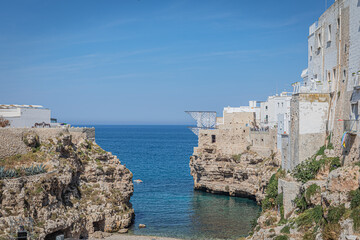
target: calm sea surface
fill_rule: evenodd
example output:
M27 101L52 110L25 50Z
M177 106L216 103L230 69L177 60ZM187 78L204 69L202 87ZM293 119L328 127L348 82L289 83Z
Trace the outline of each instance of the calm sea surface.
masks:
M257 216L260 209L254 202L250 200L204 193L193 190L193 180L190 174L189 159L193 151L193 147L197 145L197 137L184 126L96 126L96 142L104 149L118 156L122 164L126 165L132 172L135 179L140 179L144 182L140 184L134 183L134 194L131 201L135 210L135 223L130 230L130 234L143 235L150 235L185 238L190 239L235 239L247 234L250 229L250 221ZM137 228L139 223L146 224L147 228L141 229Z

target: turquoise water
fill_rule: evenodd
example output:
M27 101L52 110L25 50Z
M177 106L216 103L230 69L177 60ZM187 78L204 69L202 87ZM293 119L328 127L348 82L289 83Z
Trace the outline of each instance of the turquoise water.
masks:
M140 179L144 182L140 184L134 183L134 194L131 201L135 210L135 221L130 230L130 234L174 237L192 239L235 239L246 235L250 230L251 220L255 218L260 210L256 203L250 200L226 196L209 194L193 190L193 180L190 174L189 159L193 151L193 147L197 145L197 137L184 126L96 126L96 141L102 148L115 154L133 173L135 179ZM146 224L147 228L141 229L137 228L140 223Z

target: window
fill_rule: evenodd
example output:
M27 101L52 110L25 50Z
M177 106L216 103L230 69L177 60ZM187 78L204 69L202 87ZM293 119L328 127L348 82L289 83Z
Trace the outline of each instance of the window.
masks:
M318 75L316 73L314 76L315 80L319 79L318 78Z
M346 78L346 70L343 71L344 78Z
M337 21L337 29L340 29L340 25L341 21L340 23L340 18L338 18Z
M328 28L328 41L331 41L331 25L329 25Z
M266 111L268 108L268 106L265 106Z
M333 69L333 80L335 83L336 79L336 69Z
M318 37L318 48L321 48L322 46L321 35L319 32Z
M313 48L311 45L310 50L310 54L309 52L310 58L310 62L312 60L313 54Z
M212 143L215 143L216 141L216 135L212 135L211 138L212 136Z
M327 81L330 82L331 80L331 71L328 71Z

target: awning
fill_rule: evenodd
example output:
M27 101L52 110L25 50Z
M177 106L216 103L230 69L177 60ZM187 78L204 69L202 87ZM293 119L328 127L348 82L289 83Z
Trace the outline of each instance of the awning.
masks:
M352 103L350 104L357 104L360 99L360 91L358 90L354 90L352 94L350 102Z

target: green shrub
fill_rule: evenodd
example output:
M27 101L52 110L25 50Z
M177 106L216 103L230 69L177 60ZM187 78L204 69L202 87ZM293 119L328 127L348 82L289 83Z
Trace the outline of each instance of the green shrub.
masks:
M329 207L327 218L328 222L333 223L338 223L339 221L345 213L345 209L346 211L344 204L341 205L337 207L332 207L334 206Z
M290 238L288 236L284 235L281 235L277 236L273 239L276 240L287 240Z
M328 141L327 148L328 149L334 149L333 145L331 141L331 133L327 138L327 143Z
M306 229L310 228L315 222L315 225L320 224L322 219L323 211L322 207L318 205L313 208L309 209L308 209L301 214L296 220L296 222L300 228L301 227Z
M311 197L317 193L320 193L321 191L320 187L316 184L313 184L311 185L307 188L305 193L306 201L309 201Z
M296 204L297 212L301 212L300 213L305 211L308 207L307 201L306 200L304 196L304 194L302 194L298 196L294 199L295 206Z
M325 146L322 146L315 155L318 156L326 154L324 153L326 148Z
M279 198L278 195L278 180L280 177L284 177L287 173L283 170L279 169L276 173L272 175L267 186L266 190L266 194L265 198L262 202L262 208L263 210L272 209L276 209L279 207L281 212L281 207L283 210L282 203L283 199L282 194Z
M290 234L290 226L288 225L284 227L280 230L281 233Z
M297 180L303 182L301 183L305 183L310 180L314 179L321 168L328 164L330 164L330 171L334 170L339 167L341 166L340 157L328 158L324 156L319 160L316 160L316 157L324 154L320 154L323 152L322 147L318 152L318 153L311 158L304 161L295 167L294 172L293 170L293 175Z
M360 209L358 208L354 208L356 209L353 209L350 216L353 220L354 224L353 222L353 227L355 231L358 231L360 228Z
M267 218L264 224L267 226L270 226L274 224L277 220L278 219L274 216L271 216Z
M271 209L272 208L276 207L276 200L278 193L278 177L275 175L277 174L273 174L269 181L269 184L267 185L266 192L266 196L262 203L262 206L263 210Z
M339 238L341 231L341 227L339 223L329 223L324 226L322 230L322 239L325 240L335 240L339 239Z
M334 147L332 143L330 141L327 146L327 149L334 149Z
M279 194L278 195L276 198L276 202L277 206L280 211L281 220L285 219L284 218L284 213L283 198L283 193Z
M350 203L351 209L358 208L356 207L360 206L360 189L358 189L356 190L350 191L349 196L350 194L350 198L351 204Z
M335 157L333 158L328 158L331 160L330 163L330 171L332 171L340 167L341 167L340 157L339 159L339 157Z
M310 180L314 179L321 168L324 164L324 161L319 160L317 162L315 158L313 158L305 161L304 161L295 167L294 172L293 170L293 175L297 180L303 182L301 183L305 183Z

